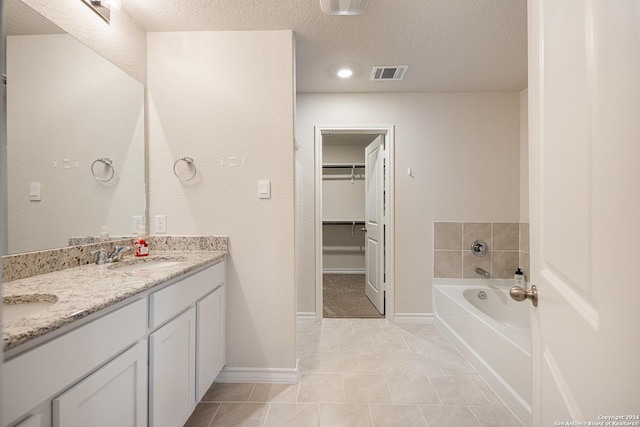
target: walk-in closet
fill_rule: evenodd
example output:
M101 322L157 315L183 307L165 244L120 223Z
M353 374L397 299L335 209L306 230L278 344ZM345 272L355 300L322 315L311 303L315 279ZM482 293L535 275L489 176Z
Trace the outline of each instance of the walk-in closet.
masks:
M379 136L370 134L324 134L322 142L322 182L323 274L323 317L347 317L362 318L383 316L365 295L366 239L365 209L366 201L365 174L365 148Z

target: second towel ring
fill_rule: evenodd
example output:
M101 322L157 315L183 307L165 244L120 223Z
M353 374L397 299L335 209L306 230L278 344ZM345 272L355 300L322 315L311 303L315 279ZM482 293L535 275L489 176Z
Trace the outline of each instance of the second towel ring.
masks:
M97 158L91 165L91 172L94 178L99 182L108 182L112 180L115 174L115 170L114 168L112 159L108 158ZM107 179L101 179L95 171L94 168L97 163L101 163L105 165L105 168L110 169L111 172Z
M183 157L178 159L174 162L173 169L173 171L175 175L179 180L184 181L189 181L193 179L196 175L197 173L197 169L192 157ZM188 168L192 168L193 172L191 176L184 178L179 175L176 170L177 164L182 161L187 164Z

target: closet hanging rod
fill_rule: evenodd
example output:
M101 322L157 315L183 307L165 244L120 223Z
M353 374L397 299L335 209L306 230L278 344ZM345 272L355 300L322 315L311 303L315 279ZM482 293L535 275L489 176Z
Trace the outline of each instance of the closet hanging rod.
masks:
M350 221L344 220L323 220L323 224L332 225L352 225L356 224L361 225L365 224L365 221L363 220Z

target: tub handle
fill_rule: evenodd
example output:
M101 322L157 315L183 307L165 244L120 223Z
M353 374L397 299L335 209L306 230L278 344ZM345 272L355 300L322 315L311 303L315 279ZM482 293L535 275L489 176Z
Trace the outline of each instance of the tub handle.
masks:
M509 292L512 299L516 301L523 301L527 299L531 300L534 307L537 307L538 300L537 289L535 285L532 285L530 290L525 290L524 288L517 286L512 287Z

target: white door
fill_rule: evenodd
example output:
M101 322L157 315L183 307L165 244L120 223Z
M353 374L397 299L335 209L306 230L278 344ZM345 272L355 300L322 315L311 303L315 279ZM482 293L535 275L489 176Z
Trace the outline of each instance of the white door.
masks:
M384 279L384 143L383 138L381 134L371 143L365 149L365 224L366 229L365 270L365 294L380 313L384 315L384 300L385 296Z
M533 426L567 425L566 421L588 423L609 421L606 417L619 416L618 422L640 423L640 285L638 269L640 238L640 0L529 0L529 76L531 171L531 282L538 287L539 305L533 309Z

